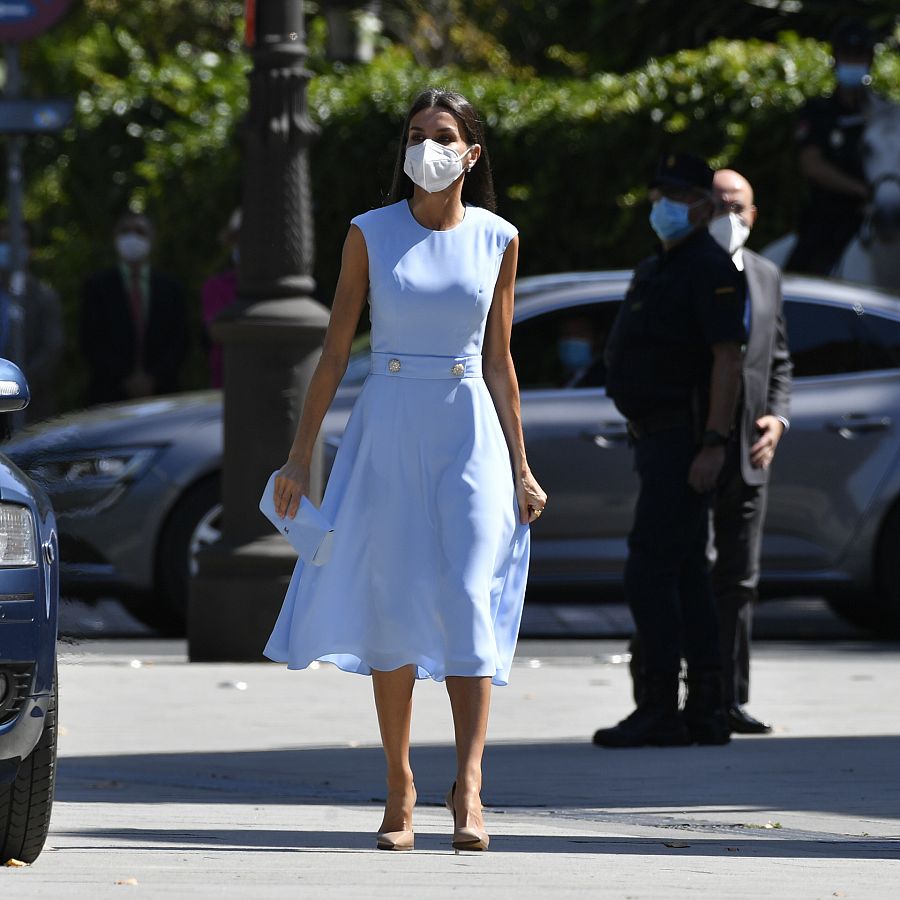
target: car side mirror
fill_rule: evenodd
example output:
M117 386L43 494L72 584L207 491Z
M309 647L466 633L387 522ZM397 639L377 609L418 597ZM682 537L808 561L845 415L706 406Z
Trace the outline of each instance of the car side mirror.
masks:
M30 391L25 376L18 366L6 359L0 358L0 413L16 412L25 408L30 400Z

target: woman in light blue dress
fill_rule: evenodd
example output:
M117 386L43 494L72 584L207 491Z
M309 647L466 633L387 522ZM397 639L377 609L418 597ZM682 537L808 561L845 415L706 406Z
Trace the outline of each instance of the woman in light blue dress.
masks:
M341 269L322 355L312 379L291 451L274 484L277 513L293 516L309 486L312 451L321 423L344 372L360 315L368 298L371 326L371 367L346 427L320 508L335 528L330 561L319 568L298 563L265 654L298 670L318 659L373 678L375 700L387 765L387 803L376 843L380 850L413 848L412 816L416 795L408 753L412 695L415 678L445 680L453 711L458 767L447 801L454 820L453 846L457 849L487 850L480 795L491 686L507 684L521 616L529 557L529 524L541 514L547 498L528 468L520 420L518 385L509 348L518 246L517 229L494 213L494 192L482 125L468 100L457 94L429 88L415 100L404 124L390 204L353 218L344 246Z

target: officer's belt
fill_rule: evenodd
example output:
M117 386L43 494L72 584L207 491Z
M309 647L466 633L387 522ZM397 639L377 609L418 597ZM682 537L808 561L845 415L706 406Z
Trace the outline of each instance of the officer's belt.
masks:
M694 417L689 409L668 410L634 420L628 420L627 429L630 439L636 441L654 433L686 425L691 427L694 423Z

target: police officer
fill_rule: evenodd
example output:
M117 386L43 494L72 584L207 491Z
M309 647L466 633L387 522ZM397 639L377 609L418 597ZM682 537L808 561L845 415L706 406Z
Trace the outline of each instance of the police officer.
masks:
M830 96L812 99L801 109L796 128L799 171L809 184L810 194L799 223L797 244L786 264L788 270L827 276L838 263L845 249L862 224L870 192L864 176L860 146L870 94L867 86L870 82L869 70L873 59L873 35L862 20L847 19L837 28L832 41L836 89Z
M706 556L711 495L723 466L741 381L742 349L746 339L744 281L731 259L706 230L713 211L713 172L701 159L685 154L663 155L651 188L650 225L661 240L661 251L638 266L607 343L607 392L627 420L640 482L624 578L626 595L644 651L645 688L635 711L616 726L596 731L593 743L609 747L728 743L730 732L723 705L718 627ZM678 706L681 658L688 664L688 693L683 715Z

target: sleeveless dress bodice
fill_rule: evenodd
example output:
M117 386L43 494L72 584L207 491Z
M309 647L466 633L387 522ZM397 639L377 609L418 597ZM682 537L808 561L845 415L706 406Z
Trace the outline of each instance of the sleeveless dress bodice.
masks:
M487 318L503 253L517 230L503 219L479 207L467 206L463 221L450 231L434 231L424 228L413 216L406 201L369 212L352 220L364 233L369 259L371 335L372 351L444 356L468 356L481 354Z

